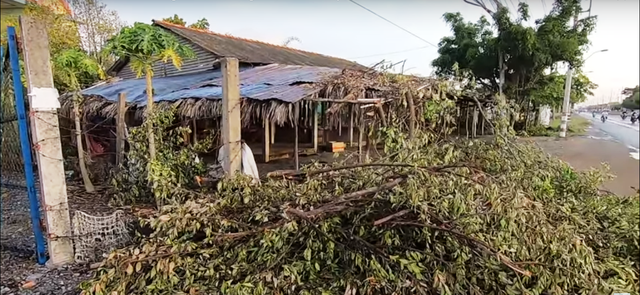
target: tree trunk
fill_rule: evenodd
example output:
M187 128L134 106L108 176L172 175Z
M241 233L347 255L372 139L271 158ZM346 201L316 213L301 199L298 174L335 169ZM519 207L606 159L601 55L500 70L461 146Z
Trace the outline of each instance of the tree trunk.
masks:
M76 143L78 155L79 164L84 185L87 192L92 192L95 190L93 185L89 177L85 161L83 144L82 135L82 131L80 119L80 103L78 97L74 97L74 116L76 136Z
M152 75L153 75L151 68L150 67L146 69L146 76L145 74L146 81L147 103L146 109L147 113L146 121L147 120L151 119L153 111L154 102L153 97ZM152 122L147 125L147 133L149 145L150 162L154 160L156 151L155 148L155 143L153 126Z

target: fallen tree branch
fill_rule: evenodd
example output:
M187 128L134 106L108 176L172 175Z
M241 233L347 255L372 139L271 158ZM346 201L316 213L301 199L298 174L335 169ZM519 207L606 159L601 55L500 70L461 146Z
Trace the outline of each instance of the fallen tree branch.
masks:
M390 225L405 225L419 227L424 227L432 229L449 233L457 237L472 243L480 248L487 253L491 254L496 256L501 263L512 270L517 273L528 277L533 274L529 271L521 268L509 258L493 248L485 242L475 238L459 232L453 229L446 228L434 225L414 222L391 222Z
M412 211L408 209L406 209L401 211L400 211L388 216L375 221L373 224L374 226L378 226L390 220L404 215Z
M348 165L337 167L333 167L322 169L308 171L292 170L279 170L268 173L267 177L271 178L284 177L299 177L304 176L309 177L326 173L359 168L382 167L397 167L412 168L431 171L432 172L439 172L445 169L456 168L468 168L478 170L472 164L466 163L459 163L447 165L433 166L417 166L412 164L398 163L363 163L361 164Z
M320 207L309 211L304 211L293 208L287 208L284 212L305 219L312 219L324 214L331 213L340 212L349 207L340 204L358 200L365 196L388 190L400 184L406 178L399 178L381 185L377 187L373 187L343 195L339 197L335 200Z

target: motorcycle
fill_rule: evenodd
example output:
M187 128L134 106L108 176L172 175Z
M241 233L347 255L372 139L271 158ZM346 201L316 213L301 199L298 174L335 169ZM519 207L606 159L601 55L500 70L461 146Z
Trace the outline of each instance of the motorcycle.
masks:
M638 120L637 116L633 116L629 119L631 120L631 124L636 124L634 123Z
M622 114L621 117L621 118L623 121L626 120L627 116L626 114Z
M605 122L607 118L605 116L601 116L601 119L602 123L606 123Z
M592 114L593 119L594 118L596 117L596 113L594 111Z

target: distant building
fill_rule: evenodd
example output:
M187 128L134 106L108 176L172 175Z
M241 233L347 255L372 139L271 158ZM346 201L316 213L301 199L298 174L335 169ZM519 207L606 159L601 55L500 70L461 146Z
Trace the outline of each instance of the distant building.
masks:
M32 2L37 4L40 5L48 7L56 13L61 14L73 15L72 9L71 8L69 4L66 0L28 0L28 2Z
M26 0L0 0L0 10L2 15L19 14L20 14L26 5Z

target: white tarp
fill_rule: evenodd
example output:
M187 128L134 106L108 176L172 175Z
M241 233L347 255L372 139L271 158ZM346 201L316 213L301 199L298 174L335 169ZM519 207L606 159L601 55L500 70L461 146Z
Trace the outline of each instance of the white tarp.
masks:
M539 117L539 121L541 125L545 126L549 126L550 125L551 117L551 109L549 106L545 105L540 107Z
M242 159L241 168L241 172L252 177L255 183L260 184L260 180L256 162L255 161L252 151L248 145L243 142L241 147ZM224 146L219 149L218 162L222 164L223 160L226 155L226 150ZM229 173L226 169L223 164L223 169L225 169L225 173Z

